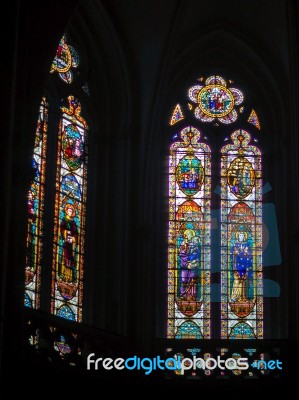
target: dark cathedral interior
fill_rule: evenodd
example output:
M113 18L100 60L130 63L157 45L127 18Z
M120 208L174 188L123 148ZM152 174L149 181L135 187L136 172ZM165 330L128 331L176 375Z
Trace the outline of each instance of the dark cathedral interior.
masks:
M298 194L299 102L299 2L295 0L58 0L48 1L14 0L2 15L7 25L2 46L2 145L2 174L1 319L0 346L1 387L8 387L11 393L34 394L40 384L48 393L74 398L91 387L99 396L103 388L113 393L157 393L160 388L171 393L210 394L249 390L257 396L258 391L291 388L298 372L299 342L299 254L297 240L299 236ZM169 150L185 127L197 128L206 149L211 149L210 192L211 232L210 261L210 295L207 321L200 315L208 335L184 337L183 329L171 336L172 317L170 279L168 273L169 253ZM261 324L251 336L223 335L222 255L224 224L220 212L222 205L221 149L230 142L232 133L238 130L251 132L252 147L261 153L261 191L252 202L262 206L262 273L254 275L252 286L263 287L259 311L248 324ZM84 145L84 202L81 230L80 281L79 270L68 280L79 281L78 317L72 318L57 312L54 281L61 271L53 272L53 255L57 249L54 232L68 230L79 236L74 224L64 228L56 209L63 206L70 216L76 215L75 204L60 202L57 174L57 137L61 120L61 110L71 113L71 106L76 108L83 127L88 126L88 140ZM46 173L42 211L42 252L38 280L38 306L24 305L25 271L28 249L28 189L35 175L32 161L40 104L43 97L48 103ZM146 375L143 369L127 370L87 369L87 358L92 352L95 358L167 358L179 355L183 357L247 357L252 363L257 359L274 360L274 367L248 371L188 370L183 374L177 371L157 369ZM231 120L218 113L219 118L214 119L205 110L213 105L211 101L195 108L194 103L211 82L230 96L225 107L231 107ZM54 62L60 55L57 49L64 34L73 59L66 70ZM196 234L195 224L185 224L185 236L191 240ZM183 191L190 203L196 182ZM179 306L189 316L182 289ZM232 192L240 189L231 174L230 188ZM240 310L238 317L243 324L249 312ZM233 293L242 297L242 281ZM234 236L247 239L250 234L241 232ZM259 259L256 246L254 260ZM64 244L64 257L68 250Z

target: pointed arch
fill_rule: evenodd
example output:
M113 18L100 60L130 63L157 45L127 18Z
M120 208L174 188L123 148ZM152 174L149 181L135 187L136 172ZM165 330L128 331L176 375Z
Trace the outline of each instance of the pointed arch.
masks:
M32 161L34 176L27 194L27 216L28 220L27 225L26 254L25 281L25 306L36 309L40 307L40 291L41 269L43 242L43 223L44 207L45 185L46 161L48 122L48 104L46 98L43 97L40 105L38 118L35 136L34 149Z
M183 129L180 133L181 141L174 142L170 147L169 170L169 225L168 248L168 320L167 337L172 338L184 339L189 338L210 338L210 205L211 183L210 148L204 143L200 143L200 132L195 128L190 126Z
M222 339L233 338L251 339L263 337L263 301L262 278L262 189L261 152L257 147L250 145L251 135L244 130L240 129L232 133L231 138L233 143L223 147L221 151L221 278L221 335Z
M87 143L88 127L86 121L81 115L81 104L74 96L68 96L68 107L61 107L61 116L58 137L56 182L54 228L54 246L52 268L51 312L64 318L73 319L78 322L82 322L82 302L83 280L84 250L85 215L87 180ZM60 310L69 310L64 312Z

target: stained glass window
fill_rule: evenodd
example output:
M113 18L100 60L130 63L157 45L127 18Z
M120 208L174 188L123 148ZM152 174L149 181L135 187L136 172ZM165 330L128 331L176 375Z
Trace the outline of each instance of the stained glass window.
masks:
M260 124L259 119L256 112L252 108L252 110L248 118L248 122L252 124L258 129L260 129Z
M196 104L194 115L197 119L203 122L208 122L219 121L224 124L229 124L235 122L238 117L236 107L243 103L244 98L242 92L238 89L229 87L224 79L216 74L207 78L204 85L195 85L189 89L189 99Z
M232 144L227 144L222 148L221 175L221 291L221 337L235 339L251 339L263 337L263 301L262 278L262 196L261 153L258 148L250 144L251 138L250 134L244 130L240 129L233 132L231 136Z
M169 223L168 252L168 325L167 334L169 338L185 339L190 338L210 338L210 210L211 180L210 149L207 144L200 142L200 132L195 128L190 126L183 129L180 133L180 140L173 143L170 148L169 169Z
M188 119L196 121L196 127L187 127L180 132L176 130L172 134L173 143L170 148L169 169L169 220L168 243L168 314L167 337L179 339L211 338L211 320L220 318L221 339L259 339L263 337L262 232L261 151L251 143L251 135L243 129L235 130L231 135L227 125L235 123L239 118L238 125L251 123L260 130L260 124L256 111L247 107L242 91L234 87L233 80L226 80L218 75L212 75L207 78L201 77L188 91L187 101L176 105L171 115L170 126L176 129L175 124L184 119L182 108ZM221 253L221 313L214 312L210 315L210 261L211 255L210 226L210 202L217 204L217 189L211 195L211 184L216 188L221 182L221 210L214 209L215 220L220 216L221 240L216 232L213 236L213 249ZM215 129L214 143L224 140L226 144L221 149L221 166L217 164L220 156L211 150L203 141L209 140L209 134ZM211 183L211 160L215 160L213 180ZM206 131L207 123L212 123L213 127ZM199 133L197 126L201 126L203 134Z
M52 290L51 313L67 319L82 322L82 304L84 249L85 219L86 190L87 180L87 123L81 115L81 106L78 100L73 96L68 96L68 107L61 107L62 116L60 122L58 138L55 207L54 232L54 246L52 270Z
M56 71L61 79L68 84L72 83L73 79L73 73L72 69L78 67L79 63L79 57L76 51L72 46L67 43L65 34L61 39L58 46L54 59L51 66L50 73L54 73Z
M173 111L170 123L170 125L173 125L178 122L184 119L184 117L180 104L177 104Z
M27 194L27 216L28 220L27 227L26 254L25 285L25 306L32 308L39 308L40 302L40 290L41 268L43 237L43 224L44 202L45 180L46 156L47 139L48 117L48 105L46 99L43 98L40 105L38 120L35 136L34 149L32 161L34 176Z

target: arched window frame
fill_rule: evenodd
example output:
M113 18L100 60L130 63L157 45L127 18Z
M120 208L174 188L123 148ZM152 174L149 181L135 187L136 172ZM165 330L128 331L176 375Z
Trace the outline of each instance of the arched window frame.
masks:
M200 132L195 128L191 126L183 129L180 133L181 141L177 141L170 146L169 172L169 229L168 278L168 326L167 335L171 338L191 338L198 339L210 337L210 206L211 182L210 149L207 144L200 142ZM184 177L193 173L196 175L192 184L187 184ZM193 273L192 269L198 271ZM192 248L192 253L188 250Z
M29 189L27 197L27 216L28 220L27 227L26 250L25 285L25 306L36 309L40 308L40 295L41 269L43 245L43 229L45 186L47 140L48 128L48 118L49 106L44 96L41 101L35 135L34 151L32 160L33 166L34 176Z
M231 80L227 82L219 75L212 75L206 79L202 78L198 79L199 83L188 90L188 100L184 99L175 105L169 121L171 128L171 134L175 133L174 137L179 137L178 129L187 123L192 124L200 130L204 139L208 140L211 133L211 127L207 128L208 124L213 124L212 132L217 136L217 130L226 131L225 141L229 139L227 135L231 132L230 125L243 127L254 126L255 130L260 131L261 127L260 121L256 110L244 107L245 101L244 95L239 89L235 88ZM216 299L220 300L220 308L219 313L213 313L210 317L210 325L213 326L213 320L218 319L217 324L221 326L219 332L211 331L211 337L217 337L233 339L239 338L248 339L263 337L263 284L262 261L262 238L261 167L261 151L256 147L251 145L246 147L255 153L256 159L255 172L257 177L254 202L255 206L255 225L257 229L254 259L255 289L256 295L255 313L251 315L250 325L254 324L253 335L244 334L240 336L232 334L228 329L228 299L227 270L226 266L228 257L224 258L224 253L228 255L229 244L225 238L225 230L223 222L224 201L220 202L222 207L218 210L221 229L219 241L212 243L213 248L218 247L219 253L219 270L214 265L214 269L221 271L220 283L215 285L212 295ZM204 101L206 92L215 90L226 92L228 98L227 109L210 111L208 103ZM175 281L171 275L168 281L168 315L167 338L176 338L173 326L170 322L170 312L173 313L175 292L172 287ZM212 181L212 186L222 185L219 191L216 186L215 192L212 196L212 204L215 203L215 195L223 196L223 173L220 166L211 165L212 170L216 171ZM168 241L168 269L171 264L172 244L169 234ZM215 150L211 147L211 160L221 158L221 146L216 157ZM171 227L172 200L170 195L169 200L169 223ZM186 334L185 338L193 338ZM229 146L222 146L223 150ZM171 173L169 180L171 187ZM218 129L219 125L225 128ZM247 132L245 140L248 140ZM213 259L213 253L210 258Z
M225 145L221 151L222 158L221 167L221 336L224 340L228 338L251 339L263 338L263 294L262 261L262 189L261 152L257 147L249 144L251 136L247 131L240 129L233 132L231 136L232 144Z
M87 169L88 129L87 122L81 114L81 99L89 97L89 89L81 70L79 54L73 45L69 41L69 35L64 34L59 43L49 72L49 76L45 90L47 94L47 106L43 108L47 113L44 125L43 158L41 179L43 184L41 193L43 197L36 219L40 225L38 239L34 244L39 250L39 264L35 262L36 266L36 277L33 282L29 282L29 277L32 273L26 264L25 299L25 305L31 308L40 308L55 315L78 322L82 322L83 284L86 193L87 189ZM61 227L66 204L61 197L68 198L65 192L66 188L62 181L62 175L68 172L79 181L78 197L69 195L68 200L74 208L74 220L77 226L76 239L73 243L74 272L76 278L71 281L62 276L61 270L63 247L63 235ZM72 126L78 137L79 147L74 140L72 149L66 147L66 143L71 141L67 126ZM32 229L31 217L29 212L30 200L28 196L28 232L26 245L28 254L30 245L29 234ZM41 134L41 110L36 133L36 144ZM48 232L47 237L43 237L41 233L44 229ZM28 294L34 294L34 302L28 298ZM58 281L64 288L60 290L58 286ZM48 131L48 119L52 129ZM72 153L67 160L68 149ZM53 228L53 236L48 235ZM87 102L85 101L82 109L84 109ZM46 133L50 139L46 141ZM51 183L55 177L53 186Z

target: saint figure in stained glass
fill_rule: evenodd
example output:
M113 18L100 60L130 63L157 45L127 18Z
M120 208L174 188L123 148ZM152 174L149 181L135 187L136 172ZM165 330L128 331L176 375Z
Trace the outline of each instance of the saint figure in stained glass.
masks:
M36 184L32 183L29 191L27 197L27 215L28 221L27 230L28 228L27 235L26 261L26 266L33 272L36 266L34 258L35 254L34 252L35 242L36 218L37 217L36 212Z
M200 259L200 255L201 251L200 246L200 240L193 229L185 229L183 236L183 240L179 247L179 255L181 274L181 281L179 287L179 295L181 299L188 300L197 300L197 291L199 277Z
M250 288L250 282L252 279L252 272L253 262L251 245L248 239L248 234L244 231L238 230L235 234L236 239L232 246L232 251L231 249L232 257L233 283L230 302L246 302L249 298L251 293Z
M61 267L61 273L63 277L66 282L76 282L77 280L76 260L75 253L76 246L78 239L78 232L76 223L74 219L76 213L75 208L72 204L68 203L64 206L65 215L61 222L60 226L61 234L63 241L63 261Z

